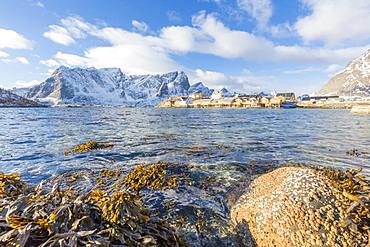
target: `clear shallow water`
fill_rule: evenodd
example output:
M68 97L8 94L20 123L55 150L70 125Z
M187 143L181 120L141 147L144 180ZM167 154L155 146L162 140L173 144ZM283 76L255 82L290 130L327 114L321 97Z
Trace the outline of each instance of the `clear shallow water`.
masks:
M358 157L349 156L345 153L353 148L370 153L370 116L366 115L353 115L347 110L293 109L289 110L250 109L147 109L112 107L93 107L89 108L0 108L0 172L19 172L25 180L36 183L57 173L83 168L119 167L144 162L162 161L191 164L216 164L220 166L235 163L247 166L254 164L298 162L344 167L361 167L370 175L370 154L365 154ZM64 157L64 151L90 139L114 143L114 148Z

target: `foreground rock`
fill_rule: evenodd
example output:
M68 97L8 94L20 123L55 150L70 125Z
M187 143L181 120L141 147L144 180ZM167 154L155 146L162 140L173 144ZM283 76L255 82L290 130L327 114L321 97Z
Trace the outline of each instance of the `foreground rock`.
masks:
M369 224L370 220L369 205L369 182L359 175L352 171L342 172L326 169L315 169L299 167L284 167L259 177L253 181L248 192L241 197L231 210L231 218L235 225L247 223L248 227L255 242L259 246L369 246Z

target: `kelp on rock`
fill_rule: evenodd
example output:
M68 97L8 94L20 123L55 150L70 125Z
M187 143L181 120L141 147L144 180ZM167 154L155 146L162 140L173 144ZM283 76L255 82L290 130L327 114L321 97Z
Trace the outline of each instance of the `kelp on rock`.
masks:
M122 187L115 186L120 180L115 181L112 187L103 187L102 182L98 182L88 193L82 193L67 184L72 184L80 179L81 175L69 176L63 176L65 180L64 186L54 181L45 186L42 183L34 187L26 184L20 180L18 175L12 174L0 174L0 200L1 210L0 227L0 243L4 245L11 244L15 246L84 246L88 245L97 246L119 245L138 246L185 246L186 244L166 222L155 215L145 207L140 198L140 193L133 193ZM142 173L148 171L162 173L162 166L156 164L141 168ZM103 171L102 175L111 178L119 173ZM158 179L167 180L166 176ZM125 176L119 179L128 180ZM156 185L155 178L147 177L152 179ZM161 189L157 185L155 189ZM167 178L170 182L172 178Z

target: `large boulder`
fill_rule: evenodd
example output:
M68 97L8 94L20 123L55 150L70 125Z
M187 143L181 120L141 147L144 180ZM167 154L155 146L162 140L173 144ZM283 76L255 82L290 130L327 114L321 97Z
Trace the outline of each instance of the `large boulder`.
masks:
M369 205L369 182L355 172L351 171L344 172L327 169L317 169L301 167L282 167L259 177L254 180L246 193L241 196L231 210L231 218L235 225L247 225L252 237L258 246L369 246L369 224L370 220Z

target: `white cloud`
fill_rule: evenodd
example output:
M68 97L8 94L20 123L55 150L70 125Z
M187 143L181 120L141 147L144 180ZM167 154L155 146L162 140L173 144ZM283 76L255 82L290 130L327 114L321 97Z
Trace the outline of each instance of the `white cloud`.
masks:
M271 0L237 0L237 2L240 8L244 10L252 17L256 20L259 28L263 28L266 27L272 15L273 10Z
M42 64L48 67L55 67L60 66L60 63L53 59L50 59L46 60L42 60L41 59L40 64Z
M37 1L36 0L35 5L41 8L44 8L45 7L43 3L41 1Z
M99 47L88 50L85 55L91 65L98 67L118 67L128 73L137 74L150 73L148 74L164 73L175 70L180 70L183 68L170 58L164 50L159 48L155 49L148 46L142 45L128 44L130 45L121 45L110 47Z
M48 69L47 73L48 75L52 75L53 74L55 70L51 69Z
M282 23L275 25L273 25L269 27L269 31L273 37L280 38L290 37L297 34L296 33L294 26L287 22L283 23Z
M182 19L179 14L175 11L173 10L169 10L171 11L167 11L166 15L167 15L168 20L174 22L181 22L182 20Z
M58 52L54 57L56 64L70 66L93 66L97 68L112 67L116 67L121 68L123 72L134 74L150 74L165 73L176 70L181 70L182 66L178 64L167 56L167 54L160 49L150 49L149 47L137 45L117 45L117 46L93 48L85 52L85 56L80 56ZM41 63L50 65L55 63L50 61Z
M329 73L329 75L332 75L337 73L343 69L345 67L342 65L336 64L332 64L328 66L325 70L325 72Z
M314 72L321 71L321 69L313 67L308 67L306 68L298 69L290 70L286 70L282 72L285 74L298 74L309 73Z
M253 73L248 70L244 70L240 75L236 76L229 76L219 72L197 69L198 70L188 72L191 81L201 81L211 88L220 89L226 86L229 91L234 92L241 92L254 93L263 91L268 88L266 81L271 80L271 77L264 76L264 77L254 75Z
M63 65L74 66L86 66L88 61L88 59L77 55L72 54L68 54L61 52L57 52L57 53L54 57L59 63Z
M13 60L8 58L3 58L5 59L0 59L0 63L1 62L8 64L14 62Z
M22 88L26 87L25 88L34 86L40 84L41 82L37 80L34 80L28 81L19 80L15 82L16 87L20 87Z
M54 67L59 65L80 66L93 66L98 68L103 67L120 67L124 72L131 73L164 73L173 70L178 70L182 67L172 60L167 52L163 47L163 42L160 38L151 36L145 36L134 32L130 32L119 28L105 27L101 28L82 21L80 18L70 17L61 20L63 27L71 34L72 27L74 31L73 37L78 39L77 34L80 38L84 38L87 34L107 41L113 45L111 46L90 48L81 56L59 52L52 59L46 60L41 60L40 63L50 67Z
M43 35L56 43L68 46L69 45L75 43L75 39L85 38L87 33L92 33L96 30L95 26L89 23L85 22L79 17L70 17L62 19L61 18L60 25L49 25L49 31L45 32Z
M45 76L49 77L50 76L55 72L55 68L53 69L48 69L47 72L43 72L39 73L41 76Z
M203 70L201 69L197 69L194 74L190 74L193 79L192 81L201 81L205 83L206 85L216 89L221 89L225 85L229 84L229 80L225 74L219 72Z
M5 52L1 51L0 52L0 60L1 58L5 58L9 57L9 54Z
M315 48L311 48L299 46L276 46L274 49L275 55L274 59L277 61L294 62L305 63L309 62L314 63L340 63L347 62L359 56L365 52L370 46L351 47L347 48L339 49Z
M29 64L29 62L27 58L23 57L17 57L14 59L20 63L25 64Z
M68 33L74 38L78 39L83 38L85 38L87 32L94 32L97 28L93 25L89 23L85 22L79 17L69 17L61 20L61 23L64 28L67 29Z
M278 62L282 61L303 63L308 62L327 62L336 63L348 61L361 54L369 47L367 46L361 47L353 47L340 49L312 48L300 46L290 46L276 45L272 42L266 39L244 31L232 30L227 27L213 15L200 12L199 15L193 17L193 27L185 26L178 26L166 27L162 29L160 36L166 47L176 52L194 52L214 55L225 58L240 58L252 61L267 62Z
M254 59L258 60L267 57L269 51L273 50L273 43L261 37L259 37L247 32L229 29L212 14L207 14L203 11L193 17L193 27L186 26L170 27L163 28L161 32L161 39L167 44L169 48L175 51L188 52L193 52L216 55L225 58L237 58Z
M0 51L0 61L6 63L15 63L28 64L30 63L28 59L24 57L9 58L9 54L8 54L4 52Z
M145 22L141 21L141 22L136 20L132 20L132 25L134 28L136 30L140 32L144 32L143 33L147 32L149 28L148 29L148 25Z
M118 64L137 71L141 62L145 65L142 72L152 71L155 69L149 69L149 63L155 68L172 68L177 64L171 58L171 54L178 54L197 53L213 55L224 58L233 59L239 58L251 61L266 62L293 62L304 63L309 62L342 63L350 60L364 52L368 47L354 47L339 49L317 48L312 48L301 46L290 46L276 45L268 39L244 31L234 30L227 27L212 14L201 11L199 14L194 16L192 20L192 26L173 26L163 27L160 31L159 36L145 35L125 30L120 28L106 27L100 28L84 21L80 18L76 17L70 17L61 20L63 30L69 34L71 39L83 38L89 35L105 40L113 45L110 47L100 47L92 48L85 52L85 57L90 65L100 64L110 65L105 56L112 60L111 66ZM105 55L100 52L103 50L109 52L109 55ZM117 60L111 53L116 50ZM131 48L135 50L138 56L131 52ZM147 54L151 54L153 58L145 55L144 50ZM118 63L120 57L125 60ZM101 58L94 55L98 53ZM163 66L157 65L162 62Z
M344 67L343 65L335 64L331 64L327 66L323 68L324 67L312 67L312 66L304 68L290 70L286 70L282 72L285 74L300 74L316 72L325 73L323 72L328 73L328 76L332 76L336 74L341 71Z
M32 42L24 37L24 36L20 34L13 30L0 28L0 48L22 49L32 49Z
M310 14L299 19L295 26L299 34L306 42L317 41L322 41L329 46L338 45L342 45L347 42L352 42L359 45L362 42L368 43L370 38L370 1L366 0L358 0L354 1L348 0L302 0L303 4L311 10Z
M67 46L75 42L75 41L71 36L67 29L63 27L56 25L50 25L49 28L50 30L44 33L43 36L59 44L61 44Z

